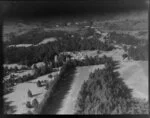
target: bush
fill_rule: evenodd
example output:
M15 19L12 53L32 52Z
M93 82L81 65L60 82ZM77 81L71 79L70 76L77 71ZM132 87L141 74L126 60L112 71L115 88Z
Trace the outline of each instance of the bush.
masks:
M26 106L28 108L32 108L33 107L30 102L31 101L27 101Z
M49 81L45 80L44 79L44 83L47 83Z
M34 99L32 102L32 106L35 108L37 108L39 104L37 100L38 99Z
M46 82L45 87L46 90L48 90L50 85L49 82Z
M47 76L50 78L54 77L50 74Z
M57 92L59 86L60 88L61 84L65 81L63 79L68 77L65 76L67 72L68 75L68 71L72 70L73 69L75 69L73 65L73 68L72 68L71 64L72 66L71 62L67 62L64 66L63 64L63 70L62 68L60 73L62 73L57 75L56 73L55 80L53 81L51 81L46 84L50 84L49 85L49 88L47 92L44 96L44 98L42 102L40 103L39 107L35 109L35 112L38 114L42 114L43 112L43 110L44 112L47 105L47 103L51 98L52 96L53 98L53 94ZM69 81L70 78L69 77L67 81ZM64 78L62 78L63 75ZM48 89L48 85L47 86Z
M128 54L124 54L122 55L123 59L124 59L128 57Z
M32 111L29 110L27 113L28 114L33 114Z
M129 57L130 57L135 60L148 60L148 44L144 44L146 45L138 46L135 48L132 46L128 49L128 53Z
M100 54L102 52L99 50L98 49L97 54Z
M28 91L28 97L32 97L33 96L31 91L29 89Z
M122 44L131 45L135 45L135 46L139 44L140 42L140 40L133 36L128 34L124 34L113 32L111 32L110 35L110 37L109 37L111 41L116 41L117 44Z
M37 82L37 87L41 87L42 85L41 86L41 81L39 79Z

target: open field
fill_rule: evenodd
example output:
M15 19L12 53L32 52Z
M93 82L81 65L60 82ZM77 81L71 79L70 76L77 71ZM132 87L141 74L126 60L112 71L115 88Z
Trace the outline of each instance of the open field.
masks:
M22 83L18 84L17 85L13 87L13 92L8 94L4 95L4 108L7 104L8 105L10 109L6 109L8 115L9 114L26 114L30 109L28 108L26 106L26 102L29 101L30 101L35 98L37 99L39 103L43 100L44 95L46 92L47 91L44 86L42 87L37 87L36 82L39 80L46 80L51 81L51 79L47 76L50 74L46 74L48 75L41 76L36 79ZM31 91L33 95L32 99L31 97L30 99L27 95L28 90L32 90ZM53 75L57 74L55 73L57 72L53 73ZM32 110L33 110L33 108L31 109Z
M148 61L133 61L129 62L123 62L120 66L121 68L119 70L120 73L122 78L123 78L125 82L128 86L128 87L133 89L133 96L135 97L142 98L148 100L148 89L149 91L148 86Z

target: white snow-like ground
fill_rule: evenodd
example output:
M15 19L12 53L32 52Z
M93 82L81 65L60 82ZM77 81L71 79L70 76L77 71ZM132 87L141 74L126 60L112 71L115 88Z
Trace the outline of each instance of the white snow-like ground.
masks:
M56 41L58 39L54 37L50 37L48 38L42 39L44 40L35 45L31 44L21 44L13 45L9 45L8 48L11 47L27 47L34 46L38 46L42 44L46 44L50 42Z
M46 38L37 45L45 44L49 42L52 42L58 40L54 37L49 37L51 38Z
M127 84L129 88L133 89L133 96L139 98L147 100L149 99L148 94L149 93L148 90L149 90L148 87L149 87L148 82L148 61L131 61L127 62L124 62L120 65L120 69L118 71L120 72L121 76L124 80L126 84Z
M28 47L33 46L35 45L29 44L18 44L16 45L10 45L7 47Z

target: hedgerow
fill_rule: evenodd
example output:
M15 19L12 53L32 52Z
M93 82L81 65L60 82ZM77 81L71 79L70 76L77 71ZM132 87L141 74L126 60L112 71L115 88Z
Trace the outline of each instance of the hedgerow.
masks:
M116 71L114 71L117 67L117 63L110 59L105 64L105 68L101 70L100 69L96 69L94 72L89 75L89 79L83 84L80 92L78 98L76 106L76 114L146 114L144 113L148 114L148 104L147 104L144 102L135 101L133 98L132 93L131 95L132 90L127 87L122 78L120 78L120 74Z

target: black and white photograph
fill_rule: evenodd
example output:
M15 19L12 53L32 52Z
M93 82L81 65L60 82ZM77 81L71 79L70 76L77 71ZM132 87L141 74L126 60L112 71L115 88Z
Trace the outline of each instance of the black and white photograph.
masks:
M16 114L21 115L53 115L66 115L64 114L74 115L149 115L149 72L148 74L149 63L149 0L58 0L44 1L0 1L0 6L2 9L2 51L3 59L2 70L2 77L1 79L3 88L2 92L3 106L3 115L12 115Z

